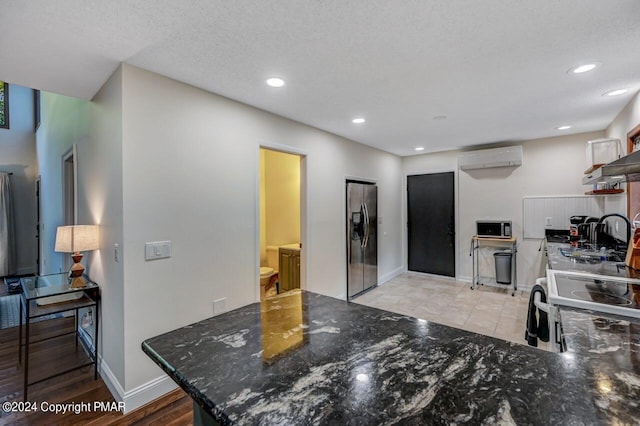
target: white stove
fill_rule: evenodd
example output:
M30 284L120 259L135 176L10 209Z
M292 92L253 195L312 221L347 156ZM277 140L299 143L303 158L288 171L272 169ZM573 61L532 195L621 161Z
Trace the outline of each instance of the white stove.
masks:
M547 299L546 310L549 316L550 347L553 352L561 352L565 351L563 333L561 316L558 307L564 306L629 317L640 318L640 280L631 278L605 276L591 273L547 270Z
M640 280L620 277L612 277L586 273L550 270L548 276L548 302L553 305L567 306L624 316L640 318Z

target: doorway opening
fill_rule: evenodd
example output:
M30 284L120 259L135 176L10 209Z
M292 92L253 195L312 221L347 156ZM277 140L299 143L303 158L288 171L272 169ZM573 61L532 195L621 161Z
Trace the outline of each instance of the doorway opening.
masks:
M62 158L62 193L63 221L62 225L75 225L77 217L77 149L75 143L71 149L64 154ZM70 256L63 256L62 265L63 270L68 271L72 265L72 261Z
M303 266L301 225L303 221L302 210L302 165L304 156L261 147L259 165L259 184L260 274L260 300L303 287L302 272Z
M36 203L36 244L37 248L36 257L36 261L37 275L41 275L42 267L41 268L42 252L42 248L40 234L41 236L41 201L40 197L41 185L41 177L39 174L36 179L35 185Z

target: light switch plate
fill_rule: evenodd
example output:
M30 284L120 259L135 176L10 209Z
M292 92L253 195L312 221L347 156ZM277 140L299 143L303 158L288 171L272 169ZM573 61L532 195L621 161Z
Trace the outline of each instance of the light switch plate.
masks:
M171 241L160 241L156 242L151 242L145 243L145 260L153 260L165 258L170 258L172 250L171 249Z

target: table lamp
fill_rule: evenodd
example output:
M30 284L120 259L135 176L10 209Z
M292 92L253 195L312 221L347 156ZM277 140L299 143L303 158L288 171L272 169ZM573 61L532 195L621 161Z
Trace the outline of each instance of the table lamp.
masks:
M72 253L72 258L74 263L69 271L69 275L72 280L70 288L79 288L84 287L86 283L82 276L85 268L81 263L83 256L80 252L85 251L95 250L99 248L98 241L98 226L94 225L74 225L70 226L58 226L57 231L54 251L59 252Z

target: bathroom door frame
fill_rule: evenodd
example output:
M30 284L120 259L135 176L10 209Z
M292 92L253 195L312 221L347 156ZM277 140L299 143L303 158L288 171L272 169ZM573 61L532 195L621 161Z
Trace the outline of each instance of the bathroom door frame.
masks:
M73 144L62 156L62 211L63 225L68 226L77 224L78 210L78 161L77 144ZM71 256L67 255L62 257L62 268L61 272L70 270L72 265Z
M264 140L259 140L255 151L254 168L256 172L255 187L255 231L255 262L254 267L255 287L255 301L260 302L260 201L260 149L266 149L299 156L300 160L300 239L301 246L300 271L300 289L307 290L307 267L310 256L309 231L308 227L309 223L307 219L308 204L307 189L307 160L308 152L299 148L281 144L272 141Z

